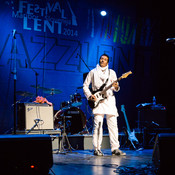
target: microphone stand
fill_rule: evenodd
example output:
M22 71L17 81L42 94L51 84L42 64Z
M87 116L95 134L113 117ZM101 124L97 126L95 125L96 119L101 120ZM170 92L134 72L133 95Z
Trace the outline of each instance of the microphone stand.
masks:
M84 60L79 53L77 53L77 57L78 55L79 57L83 62L90 72L90 69L87 64L86 64Z
M14 134L16 134L16 114L17 110L16 109L16 87L17 75L16 60L16 31L17 30L13 29L13 37L14 51L14 68L12 73L14 78Z
M36 82L36 98L38 95L38 75L39 75L35 70Z
M34 119L35 123L33 126L26 134L28 134L36 127L40 120L35 120Z
M38 94L38 77L39 73L38 75L37 71L34 70L31 66L30 64L29 68L31 68L35 73L36 78L35 85L36 90L35 95L37 98ZM28 66L26 61L26 63L26 69Z
M36 89L36 98L38 95L38 76L39 74L33 69L31 69L35 72L36 80L36 85L35 83Z

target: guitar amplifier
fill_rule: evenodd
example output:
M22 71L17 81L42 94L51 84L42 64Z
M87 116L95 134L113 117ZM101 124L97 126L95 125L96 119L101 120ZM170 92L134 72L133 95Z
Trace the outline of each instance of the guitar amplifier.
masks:
M37 130L50 129L54 129L53 112L53 106L49 106L48 104L44 104L26 103L21 103L17 105L17 126L18 130L30 130L37 122L37 125L32 129Z

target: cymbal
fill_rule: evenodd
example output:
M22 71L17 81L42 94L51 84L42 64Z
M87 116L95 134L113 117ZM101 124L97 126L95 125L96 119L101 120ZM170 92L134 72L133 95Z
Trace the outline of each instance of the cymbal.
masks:
M34 95L35 94L25 91L17 91L16 94L20 96L29 97L33 97Z
M51 95L55 94L59 94L63 92L58 89L52 88L48 88L42 87L38 85L37 88L38 89L42 89L44 93L49 94L53 94ZM32 85L30 86L36 88L36 85Z
M43 87L42 88L39 84L37 87L37 89L42 89ZM31 85L31 87L36 88L36 85Z
M44 93L53 95L54 94L59 94L63 92L58 89L52 88L42 88Z

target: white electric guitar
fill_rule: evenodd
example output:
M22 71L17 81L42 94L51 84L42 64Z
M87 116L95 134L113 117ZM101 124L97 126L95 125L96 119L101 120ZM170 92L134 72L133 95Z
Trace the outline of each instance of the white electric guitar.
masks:
M88 100L88 103L89 105L92 109L97 107L99 104L99 103L103 101L106 97L105 94L106 96L106 91L111 88L114 82L112 83L103 90L101 88L94 92L93 91L93 95L96 97L96 101L95 102L91 100ZM123 74L122 75L122 76L118 78L115 82L117 82L124 78L125 78L129 77L127 76L133 73L130 71L128 72L127 72Z
M126 114L124 105L121 105L121 110L123 113L125 120L127 128L127 130L128 138L132 145L135 150L138 148L136 148L139 143L139 142L135 135L135 131L133 129L132 133L128 122L128 120Z

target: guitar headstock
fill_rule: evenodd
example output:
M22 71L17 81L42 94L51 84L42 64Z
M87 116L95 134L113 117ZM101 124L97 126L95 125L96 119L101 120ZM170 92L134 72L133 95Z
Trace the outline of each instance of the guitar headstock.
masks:
M133 73L130 71L129 71L127 72L123 74L122 75L121 77L123 78L121 79L126 78L131 74Z
M125 112L125 108L124 105L121 105L121 111L124 112Z

